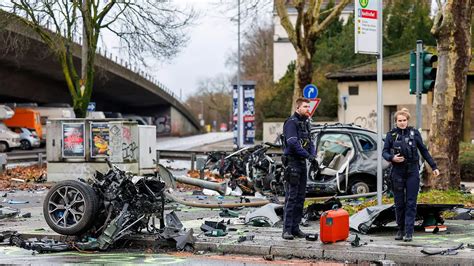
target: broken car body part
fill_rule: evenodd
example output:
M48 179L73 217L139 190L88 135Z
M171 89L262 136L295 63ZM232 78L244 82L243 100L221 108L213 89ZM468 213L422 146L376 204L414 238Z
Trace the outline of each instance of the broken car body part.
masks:
M134 233L140 233L144 228L153 233L158 230L154 225L155 218L160 219L160 227L163 227L165 182L161 181L159 176L135 176L130 173L121 170L108 162L110 170L105 174L97 172L94 178L87 183L75 180L68 180L57 183L47 194L43 205L44 215L47 223L56 232L64 235L87 236L97 239L98 246L92 240L81 244L87 247L94 246L104 251L124 236ZM186 236L184 239L189 239L189 232L181 232L182 224L174 213L168 215L168 224L178 228L180 223L181 229L173 228L173 239Z
M282 205L271 203L268 204L252 212L247 213L246 217L245 218L245 222L246 224L251 223L255 220L263 220L269 224L271 226L276 226L274 225L281 221L281 218L277 215L276 211L279 210L279 211L283 211L283 205Z

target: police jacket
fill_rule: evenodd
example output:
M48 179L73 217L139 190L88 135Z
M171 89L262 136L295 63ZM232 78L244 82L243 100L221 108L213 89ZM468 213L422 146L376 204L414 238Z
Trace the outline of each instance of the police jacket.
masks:
M310 134L311 127L310 120L306 117L302 116L295 112L295 113L286 120L283 127L284 140L285 140L284 154L291 157L301 159L305 159L311 156L315 156L315 149L314 144L311 138L311 132Z
M393 163L394 167L406 165L408 163L414 163L418 164L419 160L419 156L418 151L419 150L422 156L427 162L433 170L437 169L437 165L429 153L426 147L423 142L419 131L412 127L408 127L405 129L401 129L397 127L388 132L386 136L383 150L382 155L384 159L388 161ZM396 163L392 162L393 156L399 153L405 158L405 161L401 163Z

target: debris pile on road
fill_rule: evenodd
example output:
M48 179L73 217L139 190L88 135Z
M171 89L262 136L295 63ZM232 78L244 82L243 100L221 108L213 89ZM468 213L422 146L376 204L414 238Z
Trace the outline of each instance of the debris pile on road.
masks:
M37 189L41 187L51 187L47 184L43 184L46 180L46 166L40 167L35 165L33 166L24 167L18 166L12 169L8 169L4 172L0 174L0 190L18 189L19 190Z
M188 248L194 244L193 230L188 231L182 227L175 216L167 219L167 226L165 226L164 211L165 198L164 193L166 184L157 176L135 176L118 168L107 161L110 168L106 174L97 172L93 179L86 181L69 180L60 182L51 188L45 199L43 206L43 213L46 221L53 230L60 234L77 236L81 239L88 237L87 244L80 242L74 244L79 247L81 245L89 249L105 250L112 246L115 242L127 235L145 232L157 236L157 240L174 240L177 249ZM155 223L155 218L159 220L159 228Z

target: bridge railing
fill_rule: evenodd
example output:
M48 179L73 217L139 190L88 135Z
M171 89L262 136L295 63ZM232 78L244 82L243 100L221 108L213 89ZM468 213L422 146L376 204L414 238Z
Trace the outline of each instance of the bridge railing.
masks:
M135 64L132 64L122 58L118 58L117 54L115 57L111 51L110 53L105 49L101 49L101 47L98 47L96 54L100 55L129 70L137 74L144 79L152 83L157 86L169 95L180 103L184 103L175 93L157 80L157 78L152 76L141 69ZM42 27L48 29L48 30L64 37L65 34L58 32L56 28L48 22ZM75 35L73 34L72 38L73 42L82 47L82 40L81 36ZM18 16L20 16L25 19L29 17L22 13L14 13Z

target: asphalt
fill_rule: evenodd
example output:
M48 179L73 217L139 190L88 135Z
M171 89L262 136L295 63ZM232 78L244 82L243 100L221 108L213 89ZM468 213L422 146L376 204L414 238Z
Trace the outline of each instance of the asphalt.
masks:
M385 265L392 263L403 264L415 264L474 265L474 249L467 247L468 244L474 245L474 225L473 221L451 220L446 220L448 231L435 234L416 231L413 242L405 242L392 240L396 230L392 223L387 227L377 229L366 235L358 234L362 247L352 247L350 243L355 237L356 233L351 232L349 239L332 244L323 244L319 240L314 242L301 239L295 240L282 240L281 235L281 227L257 227L243 224L240 218L221 218L218 214L221 210L190 207L181 205L169 204L167 212L174 210L186 228L194 230L197 241L195 245L196 251L223 254L230 254L253 255L259 256L272 255L276 257L327 260L352 263L375 262ZM0 198L0 205L18 208L24 213L31 212L32 218L13 218L0 220L0 231L9 230L15 230L27 237L46 237L64 240L64 236L58 235L49 228L43 218L42 209L42 202L47 190L31 192L19 191L12 193L7 193L6 197ZM206 237L201 232L200 227L204 220L221 221L229 222L228 228L233 228L225 237ZM422 248L428 248L432 251L452 248L462 243L466 247L458 251L457 255L438 255L428 256L421 253ZM141 235L129 238L136 246L151 247L157 245L153 237ZM180 192L178 196L202 203L214 203L218 201L214 196L200 201L188 192ZM303 231L310 233L319 233L319 225L318 221L312 221L308 227L304 227ZM13 205L7 203L9 199L26 200L30 203ZM238 243L238 237L247 235L255 235L254 239ZM246 208L238 211L243 218L253 208ZM224 202L232 202L239 201L237 197L225 197Z

